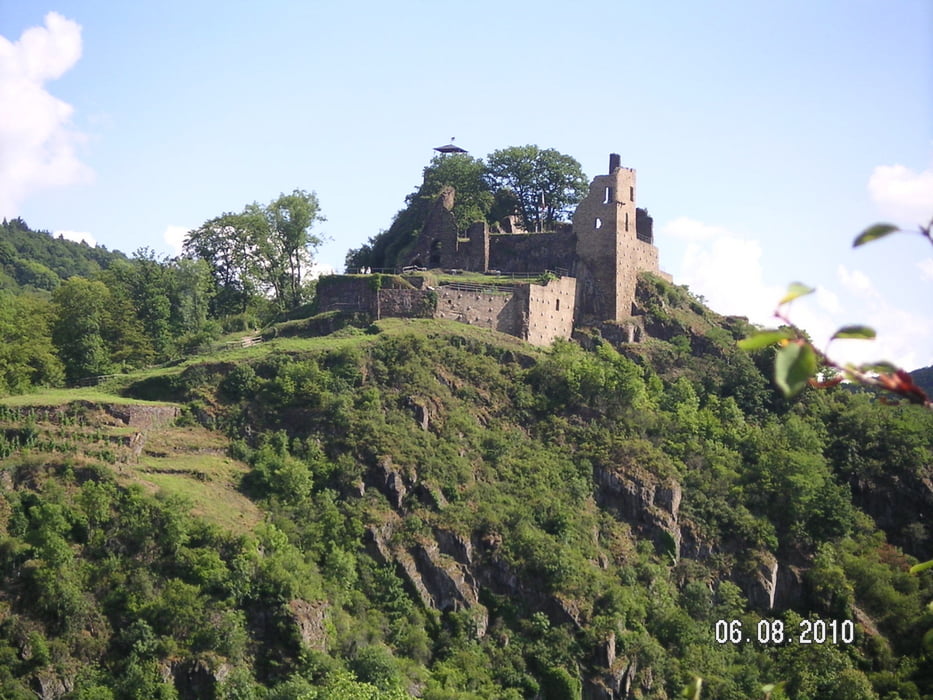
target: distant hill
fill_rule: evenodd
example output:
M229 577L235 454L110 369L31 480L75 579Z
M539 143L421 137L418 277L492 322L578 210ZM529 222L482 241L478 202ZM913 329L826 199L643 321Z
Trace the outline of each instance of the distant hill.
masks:
M927 367L915 370L910 373L915 383L929 396L933 396L933 366Z
M108 268L116 261L128 259L121 251L111 251L102 245L90 246L85 243L78 243L55 237L47 231L33 231L21 217L10 220L4 219L0 225L0 288L16 291L28 288L50 291L54 290L60 282L73 276L92 277L100 270Z

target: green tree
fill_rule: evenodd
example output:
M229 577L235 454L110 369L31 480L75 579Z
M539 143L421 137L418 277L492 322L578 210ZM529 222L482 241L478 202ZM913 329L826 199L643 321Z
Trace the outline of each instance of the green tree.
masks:
M553 149L541 149L535 145L499 149L487 157L487 174L493 184L514 193L518 199L525 229L531 231L551 230L556 221L564 219L587 193L588 181L578 161Z
M174 340L171 325L171 296L172 286L166 262L158 259L152 249L145 247L135 251L133 261L133 299L137 314L143 324L145 330L158 356L169 354Z
M203 260L208 264L214 283L211 308L213 316L220 317L245 312L252 296L256 290L248 270L248 246L250 238L246 222L241 214L224 213L207 221L196 229L189 231L184 242L184 256Z
M215 338L219 333L219 324L210 320L210 306L213 295L213 285L209 266L205 261L180 258L170 262L169 268L171 295L171 327L178 347L185 352L195 351L198 346Z
M0 292L0 394L25 392L35 385L56 385L63 377L63 369L51 341L51 324L53 316L53 308L47 300L31 295L14 296L5 292Z
M322 242L321 237L311 232L314 225L326 219L321 215L319 202L315 193L297 189L288 194L282 194L265 207L264 212L268 227L266 241L256 241L257 249L263 256L275 261L273 268L282 280L275 290L281 307L291 309L303 303L304 289L302 285L303 274L312 265L314 252Z
M211 267L216 287L215 314L222 315L245 311L251 299L258 290L271 292L276 306L279 310L295 308L304 301L303 277L313 261L313 253L323 240L311 230L316 223L324 220L316 194L297 189L289 194L282 194L264 207L254 202L238 214L227 213L206 222L200 227L189 232L184 245L185 255L205 260Z
M55 318L52 331L52 339L65 368L66 379L74 381L83 377L102 374L109 370L110 364L109 352L102 334L105 327L108 306L111 302L109 289L101 282L74 277L61 285L54 293L52 298L55 309Z
M494 196L485 177L486 169L482 159L474 158L466 154L453 154L449 155L437 154L425 168L423 182L419 190L409 197L427 198L430 202L446 186L454 186L456 197L452 212L461 231L466 230L473 222L486 220L494 201Z

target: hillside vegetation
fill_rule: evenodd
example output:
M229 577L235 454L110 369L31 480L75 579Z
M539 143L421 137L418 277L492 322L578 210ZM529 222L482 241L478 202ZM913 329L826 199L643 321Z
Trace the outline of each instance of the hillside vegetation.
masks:
M917 557L929 558L933 468L933 416L916 406L891 407L841 387L784 401L770 387L768 350L751 356L734 347L748 325L713 314L683 290L646 275L638 286L645 342L617 345L610 326L542 350L501 334L447 322L387 320L365 327L346 325L324 337L304 336L315 323L287 322L287 333L256 346L184 358L160 368L130 372L99 386L4 399L0 413L0 696L12 698L429 698L671 698L700 675L704 698L756 698L765 684L784 682L771 698L919 698L933 694L933 666L922 636L933 625L931 577L907 573ZM747 641L729 641L739 626Z

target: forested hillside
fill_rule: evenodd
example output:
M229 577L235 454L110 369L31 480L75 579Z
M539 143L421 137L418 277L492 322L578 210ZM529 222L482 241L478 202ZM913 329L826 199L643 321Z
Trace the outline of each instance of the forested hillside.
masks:
M501 334L443 321L363 320L338 316L266 328L262 344L190 354L171 323L185 296L167 296L168 308L146 317L144 281L177 280L181 263L141 258L125 263L133 275L60 282L51 301L25 294L4 298L49 306L45 360L72 378L87 370L63 350L78 342L59 343L65 288L79 296L99 283L113 300L74 338L98 338L102 368L126 367L97 386L8 396L0 409L0 696L14 698L430 698L671 698L700 676L703 698L917 698L933 696L933 664L923 636L933 625L931 576L909 574L910 565L932 556L929 526L933 505L933 415L919 406L889 406L841 387L781 399L770 383L773 350L745 353L734 344L750 330L744 320L716 316L683 289L645 275L638 286L645 342L616 343L609 327L542 350ZM131 326L154 356L128 354ZM208 302L200 318L221 327Z

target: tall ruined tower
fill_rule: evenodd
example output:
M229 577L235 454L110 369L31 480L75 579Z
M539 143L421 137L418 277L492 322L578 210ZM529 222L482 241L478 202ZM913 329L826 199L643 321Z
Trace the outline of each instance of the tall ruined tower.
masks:
M610 154L609 175L596 176L590 185L589 193L573 215L573 228L576 238L577 259L572 272L577 278L577 322L622 321L631 317L638 271L644 270L659 273L658 250L653 244L652 221L645 210L636 208L636 174L634 169L621 167L619 154Z

